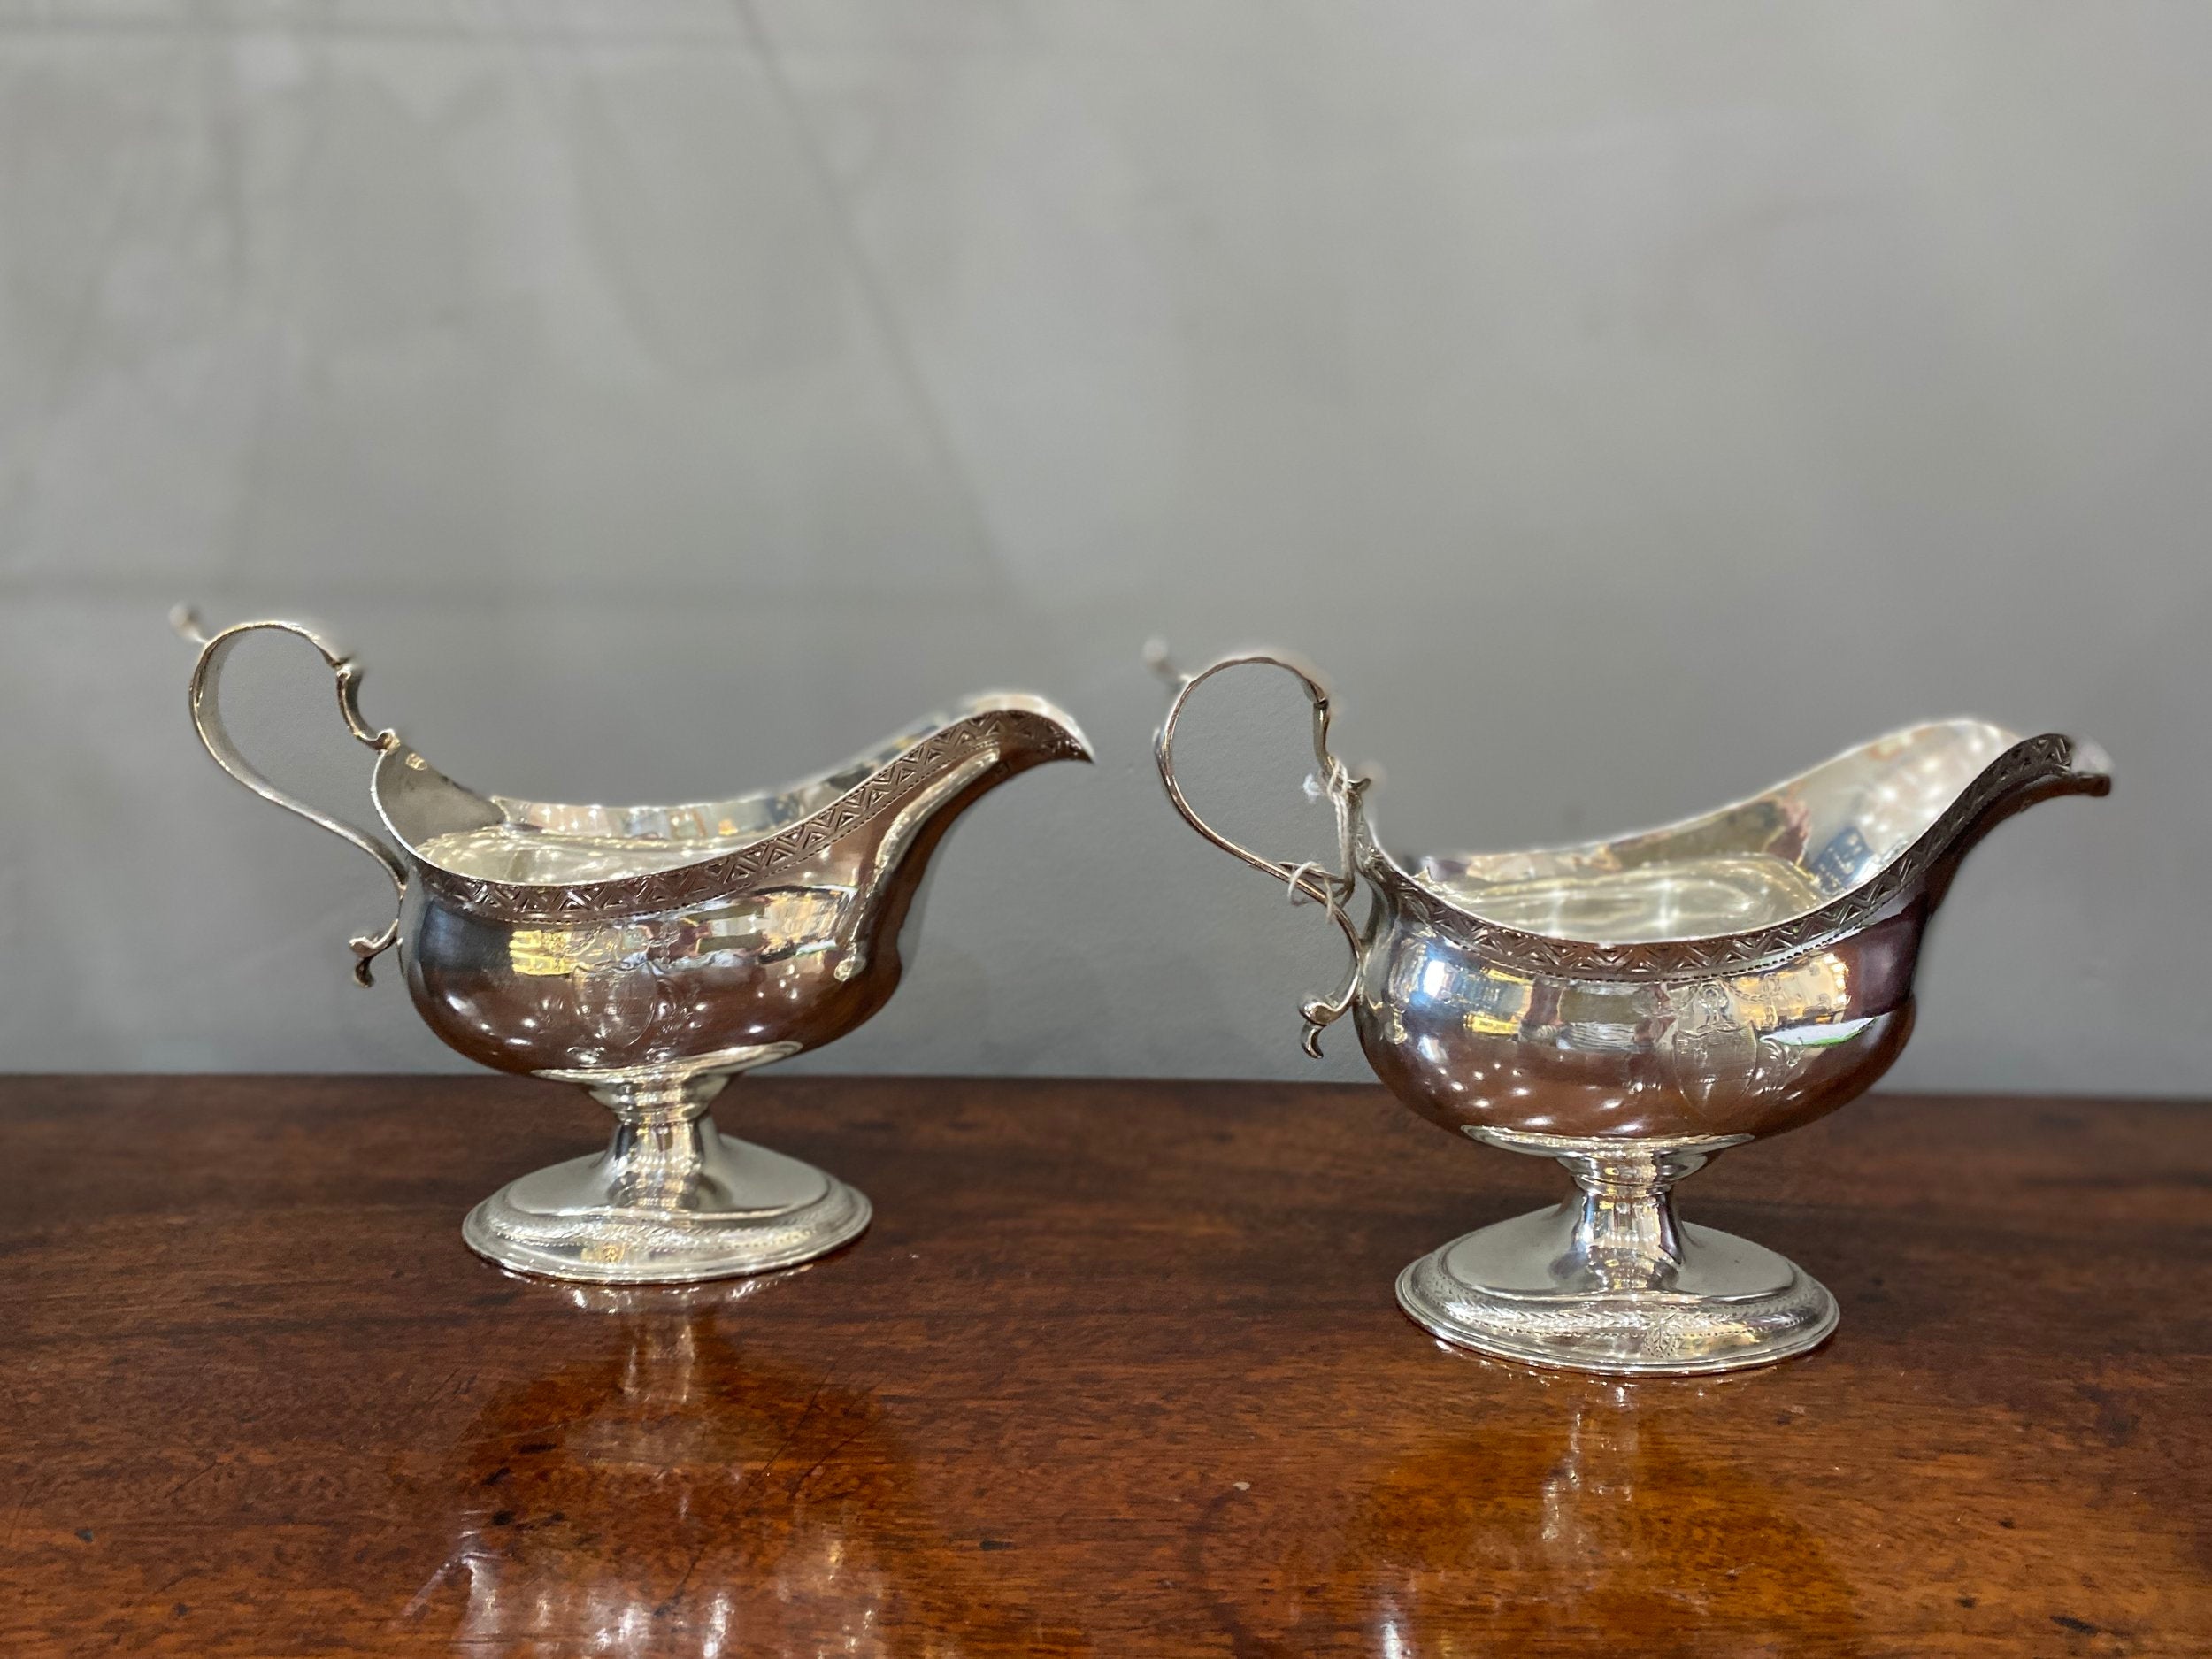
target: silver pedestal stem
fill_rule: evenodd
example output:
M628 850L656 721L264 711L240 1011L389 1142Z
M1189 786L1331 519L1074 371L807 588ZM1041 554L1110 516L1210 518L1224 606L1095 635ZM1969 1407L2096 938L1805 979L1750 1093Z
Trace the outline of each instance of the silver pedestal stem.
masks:
M603 1184L611 1202L626 1208L679 1211L704 1170L722 1151L719 1135L708 1110L730 1079L726 1073L625 1081L592 1087L589 1092L617 1116L618 1124L604 1157Z
M1579 1207L1573 1230L1573 1251L1594 1281L1609 1290L1671 1289L1682 1266L1684 1242L1672 1194L1675 1183L1705 1165L1711 1153L1700 1148L1624 1146L1614 1152L1579 1150L1557 1156L1579 1187Z

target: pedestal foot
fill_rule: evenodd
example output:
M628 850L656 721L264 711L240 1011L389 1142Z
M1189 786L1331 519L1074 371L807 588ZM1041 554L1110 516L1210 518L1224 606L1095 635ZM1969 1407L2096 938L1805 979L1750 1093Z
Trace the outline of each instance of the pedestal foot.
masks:
M718 1133L706 1109L726 1076L628 1079L593 1086L592 1090L621 1120L608 1150L549 1167L511 1183L472 1210L462 1230L471 1249L505 1268L549 1278L603 1283L689 1282L769 1271L816 1259L857 1237L869 1225L872 1208L860 1192L805 1163Z
M1574 1200L1472 1233L1411 1263L1397 1280L1397 1300L1417 1323L1447 1342L1499 1357L1599 1373L1628 1374L1711 1373L1769 1363L1817 1347L1838 1324L1838 1307L1828 1290L1778 1254L1732 1235L1677 1220L1671 1186L1735 1139L1660 1145L1586 1141L1491 1131L1481 1138L1515 1149L1553 1155L1573 1172L1581 1191Z

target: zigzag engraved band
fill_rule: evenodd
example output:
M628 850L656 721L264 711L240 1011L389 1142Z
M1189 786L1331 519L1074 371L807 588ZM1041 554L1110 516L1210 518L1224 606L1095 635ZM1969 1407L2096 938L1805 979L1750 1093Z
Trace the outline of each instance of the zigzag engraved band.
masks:
M716 899L789 871L905 800L954 765L977 753L1006 748L1008 739L1019 733L1056 756L1078 752L1056 723L1022 710L996 710L964 718L923 740L833 802L787 829L721 856L649 875L565 886L533 886L469 878L415 860L426 894L461 910L504 922L574 921L645 915Z
M1448 902L1401 872L1361 826L1358 864L1386 898L1408 917L1489 961L1549 976L1613 980L1694 979L1737 974L1828 945L1864 928L1891 905L1919 887L1949 850L1956 837L2002 798L2028 782L2062 778L2071 771L2074 746L2062 735L2048 734L2022 741L1993 762L1912 846L1870 881L1817 910L1769 928L1705 940L1609 944L1540 935L1490 922Z

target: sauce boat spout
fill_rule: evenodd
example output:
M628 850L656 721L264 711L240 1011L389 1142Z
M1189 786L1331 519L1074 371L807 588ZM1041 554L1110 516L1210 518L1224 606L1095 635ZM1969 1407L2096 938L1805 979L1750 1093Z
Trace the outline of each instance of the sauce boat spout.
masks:
M995 693L971 698L931 726L910 734L918 749L958 741L970 731L984 734L984 741L969 753L956 756L918 786L905 803L891 812L872 844L864 835L856 841L856 903L846 926L847 943L835 972L841 981L868 976L887 997L899 973L898 941L908 927L936 848L958 818L993 789L1029 770L1058 760L1095 761L1089 741L1071 717L1050 703L1025 693ZM876 774L887 779L900 762L891 762Z
M1073 760L1093 764L1097 757L1087 737L1070 714L1047 700L1026 693L997 692L974 697L963 706L963 715L982 710L1023 717L1008 722L1000 747L1000 769L992 781L1002 781L1035 766L1056 760Z
M2111 793L2111 762L2099 744L2055 733L2029 739L2016 739L1960 790L1952 810L1945 814L1918 848L1924 902L1930 913L1940 905L1962 861L1997 825L2038 803L2067 795L2101 797ZM2011 736L1982 722L1963 720L1948 723L1951 727L1988 732L2001 739Z

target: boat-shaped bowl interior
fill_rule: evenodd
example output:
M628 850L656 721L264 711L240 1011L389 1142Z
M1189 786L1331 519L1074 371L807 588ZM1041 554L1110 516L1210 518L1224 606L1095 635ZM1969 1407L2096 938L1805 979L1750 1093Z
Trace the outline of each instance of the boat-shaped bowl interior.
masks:
M1984 720L1957 719L1914 726L1855 749L1749 799L1694 819L1625 837L1547 850L1424 857L1404 870L1422 888L1480 920L1530 934L1601 944L1695 941L1773 927L1819 910L1868 883L1908 853L2023 740Z
M460 878L519 887L559 887L627 879L683 868L734 853L826 810L911 750L954 726L1005 712L1040 717L1062 727L1087 752L1079 730L1066 714L1041 698L1008 692L971 697L949 711L923 718L831 771L780 788L672 805L617 805L549 803L479 794L443 776L404 744L387 752L377 767L373 791L386 827L421 861Z

